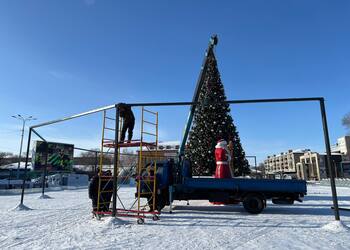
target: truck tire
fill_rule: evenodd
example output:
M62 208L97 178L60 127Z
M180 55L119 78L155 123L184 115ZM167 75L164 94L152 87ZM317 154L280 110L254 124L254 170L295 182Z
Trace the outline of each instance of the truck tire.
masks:
M246 211L252 214L258 214L262 212L265 207L266 200L260 195L258 194L249 194L243 198L243 205Z

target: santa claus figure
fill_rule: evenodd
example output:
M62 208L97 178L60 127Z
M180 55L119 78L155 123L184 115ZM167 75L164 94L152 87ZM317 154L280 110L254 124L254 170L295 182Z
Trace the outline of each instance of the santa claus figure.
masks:
M230 170L229 163L231 159L229 149L228 151L227 142L222 139L218 141L216 146L215 147L215 153L216 165L215 178L232 178L231 172Z

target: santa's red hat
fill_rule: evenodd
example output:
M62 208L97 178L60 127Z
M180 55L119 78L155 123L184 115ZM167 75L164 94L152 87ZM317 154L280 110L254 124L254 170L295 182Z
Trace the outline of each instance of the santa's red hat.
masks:
M227 143L226 140L222 139L221 139L217 142L217 146L216 144L215 148L223 148L227 147Z

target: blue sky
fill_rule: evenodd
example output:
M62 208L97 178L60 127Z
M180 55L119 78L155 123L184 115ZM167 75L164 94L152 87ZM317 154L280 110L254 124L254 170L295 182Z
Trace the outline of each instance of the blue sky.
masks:
M228 99L243 99L325 96L332 143L346 132L341 123L342 116L350 110L349 94L350 90L350 1L170 1L110 1L106 0L26 1L3 0L0 5L0 151L18 151L20 122L10 117L15 114L34 115L41 122L77 113L113 103L126 102L191 101L209 36L215 33L220 37L216 55ZM320 151L324 149L318 104L306 103L302 104L268 104L232 106L232 114L241 136L243 145L248 155L257 155L261 161L267 154L282 152L290 148L308 148ZM41 129L38 131L49 139L74 143L78 146L87 148L98 147L101 130L101 114ZM152 109L160 112L160 140L180 140L188 112L188 107Z

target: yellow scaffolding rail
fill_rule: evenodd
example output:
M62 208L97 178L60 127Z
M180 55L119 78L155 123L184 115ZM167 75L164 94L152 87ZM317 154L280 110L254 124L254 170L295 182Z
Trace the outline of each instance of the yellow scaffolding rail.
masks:
M140 211L144 210L147 205L141 207L141 200L142 196L148 196L148 205L150 209L150 213L154 211L156 207L157 181L156 179L157 167L157 162L155 156L153 161L151 161L149 167L146 163L148 162L143 160L143 153L144 147L149 150L148 146L145 147L143 143L145 134L146 135L154 137L155 141L155 150L154 152L157 156L158 142L158 112L154 112L146 109L142 106L141 119L141 136L139 153L138 170L138 177L139 179L137 185L137 199L138 205L137 210ZM144 124L147 124L155 128L155 133L151 133L145 130ZM155 121L149 121L145 120L145 113L152 115ZM148 178L143 177L143 171L147 171ZM144 184L145 190L141 189L141 184Z
M105 158L107 153L109 153L110 148L108 148L106 152L105 147L105 140L106 130L116 131L112 128L106 126L106 120L116 120L113 118L107 117L106 112L104 109L103 116L102 135L100 155L99 156L98 185L97 209L95 212L109 212L109 205L111 202L111 200L107 198L106 200L104 199L102 194L109 194L110 197L113 192L113 186L111 186L112 180L113 182L111 168L105 166L104 161ZM118 154L119 156L119 151Z

